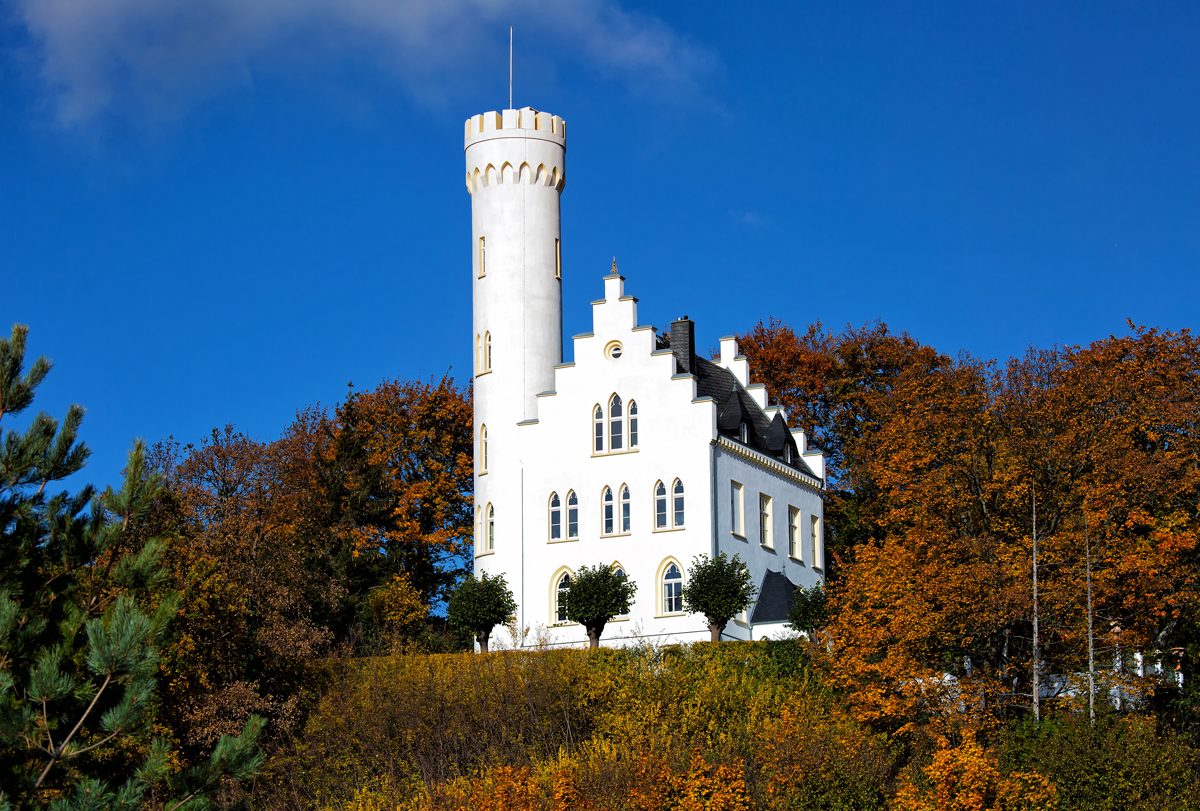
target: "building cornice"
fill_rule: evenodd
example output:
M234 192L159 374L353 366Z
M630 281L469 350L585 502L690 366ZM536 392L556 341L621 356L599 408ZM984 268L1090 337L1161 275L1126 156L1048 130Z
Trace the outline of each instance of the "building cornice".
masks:
M823 484L821 480L803 473L767 455L720 435L714 442L721 449L743 458L756 464L761 467L784 476L818 492L823 491Z

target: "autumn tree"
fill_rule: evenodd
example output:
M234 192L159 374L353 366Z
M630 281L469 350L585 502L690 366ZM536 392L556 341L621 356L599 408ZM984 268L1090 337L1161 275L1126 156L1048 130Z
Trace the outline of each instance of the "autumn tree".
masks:
M636 591L636 585L617 570L603 563L594 567L582 566L572 579L562 599L565 604L566 613L569 620L583 625L587 632L591 648L599 648L599 640L607 623L615 617L627 614Z
M490 635L495 626L505 624L516 616L517 605L503 575L491 575L485 572L477 579L472 575L463 580L450 597L447 608L449 621L451 625L472 635L479 644L481 652L487 653Z
M472 397L470 387L458 388L448 375L437 382L386 381L370 391L351 396L337 412L338 442L360 447L365 456L358 468L383 478L379 485L388 497L371 496L376 506L387 504L387 521L356 519L349 507L352 494L368 487L374 494L377 482L350 474L351 488L345 497L347 519L340 519L339 530L351 541L355 554L384 561L389 574L403 570L429 605L446 599L471 560L473 485Z
M857 547L834 590L835 621L830 625L832 681L846 689L859 718L899 728L957 706L982 717L1008 714L1029 706L1033 695L1032 573L1033 497L1038 501L1039 574L1042 632L1037 652L1045 674L1078 674L1086 661L1085 530L1094 552L1095 616L1106 683L1142 695L1154 682L1132 671L1133 653L1153 661L1195 611L1196 476L1197 350L1191 335L1138 330L1131 336L1051 351L1032 351L999 371L965 357L935 370L910 369L868 400L876 424L861 445L862 478L878 489L871 506L873 541ZM1062 677L1054 680L1060 701L1070 701L1085 686Z
M757 593L757 587L752 584L748 568L737 554L730 558L723 552L712 558L701 554L694 559L683 594L684 605L687 611L705 616L712 642L719 642L721 634L730 620L749 606Z
M869 451L875 434L883 426L879 409L898 381L911 374L933 373L950 367L952 359L904 334L894 334L882 322L835 334L826 330L820 322L808 326L801 334L784 322L772 318L739 337L739 349L749 360L753 382L766 384L773 403L787 409L790 424L805 429L809 444L824 451L827 481L824 499L828 577L836 582L839 562L853 547L874 537L880 502L880 485L874 478Z
M156 783L162 808L202 807L224 779L244 780L254 775L262 761L255 744L261 723L252 717L235 735L221 738L206 758L190 769L174 769L167 741L151 738L156 673L170 620L176 612L176 596L155 591L164 580L162 540L138 538L130 529L153 505L162 482L144 468L144 447L139 441L131 451L122 488L99 493L87 485L77 494L46 492L50 486L81 470L90 452L77 438L84 410L73 404L61 424L43 412L35 416L25 432L0 431L0 806L7 808L141 808ZM0 340L0 419L17 417L32 404L35 390L50 372L50 362L41 357L24 373L27 328L15 325L9 340Z

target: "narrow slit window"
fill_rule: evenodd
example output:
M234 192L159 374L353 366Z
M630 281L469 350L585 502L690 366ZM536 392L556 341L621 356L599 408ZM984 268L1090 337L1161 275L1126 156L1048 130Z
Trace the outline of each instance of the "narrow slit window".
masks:
M609 445L610 451L617 451L623 449L623 405L620 397L614 394L609 404L610 428Z
M665 572L663 580L663 614L681 613L683 609L682 602L682 573L676 564L671 563Z
M556 607L555 614L557 622L564 623L568 621L566 597L570 587L572 580L569 574L563 574L559 580L556 587Z
M601 406L596 405L594 409L594 453L604 453L604 414Z
M731 484L731 528L733 533L744 537L744 524L742 490L742 485L734 480Z
M629 445L630 449L638 447L638 410L636 402L631 400L628 407L629 417Z
M631 498L628 486L623 486L621 490L621 532L631 532Z
M549 518L550 534L550 541L558 540L562 539L562 519L561 502L559 497L556 492L551 494L549 506L550 514Z
M810 565L816 568L823 568L823 561L821 553L820 524L820 519L816 516L812 516L810 520L811 530L811 560Z
M674 484L673 491L673 519L675 527L682 527L685 523L684 500L684 487L681 481L677 479Z
M482 278L486 276L486 250L485 237L479 237L478 256L478 277Z
M567 538L578 538L578 533L579 514L578 505L578 500L574 491L569 491L567 498Z
M765 494L760 493L759 502L760 544L765 547L772 547L771 532L771 498Z
M663 482L659 481L656 485L655 490L655 529L663 529L667 527L668 514L667 513L667 493L666 488Z
M490 372L492 369L492 340L490 335L490 331L485 332L484 341L484 346L483 363L485 372Z
M559 238L554 240L555 256L555 278L561 280L562 276L561 242Z
M488 470L488 435L486 425L481 425L480 434L480 473L486 473Z
M494 551L495 547L495 531L494 508L490 503L487 507L487 547L488 551Z
M615 507L613 493L610 487L605 487L602 496L603 522L603 534L608 535L614 534L615 518Z

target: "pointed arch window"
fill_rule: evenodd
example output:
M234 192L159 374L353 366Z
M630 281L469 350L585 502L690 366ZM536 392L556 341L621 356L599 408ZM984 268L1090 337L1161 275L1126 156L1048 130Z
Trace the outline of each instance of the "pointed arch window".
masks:
M630 449L638 447L638 409L636 401L630 400L628 407L629 421L629 445Z
M655 529L664 529L668 527L668 503L667 492L665 484L661 480L656 484L654 493L655 503Z
M478 334L476 335L475 352L475 371L477 375L483 371L482 338L479 334Z
M624 447L623 440L624 411L622 401L619 395L614 394L609 402L609 420L610 424L609 437L609 447L611 451L619 451Z
M621 532L626 533L631 531L631 497L629 487L625 484L621 489L620 501L621 519Z
M615 534L615 510L614 497L611 488L606 486L602 492L602 511L603 517L602 532L606 535L610 535Z
M488 372L492 371L492 340L490 335L490 331L486 331L484 335L483 348L483 371Z
M549 540L554 541L562 539L562 517L561 500L556 492L552 492L549 502Z
M479 237L478 254L478 277L482 278L486 276L486 246L485 237Z
M578 530L579 518L578 501L575 491L570 491L567 496L567 538L578 538Z
M495 550L495 522L493 505L488 504L486 508L486 548L489 552Z
M479 473L483 474L488 472L488 436L486 424L482 424L480 430L480 440Z
M683 527L685 523L684 498L684 487L681 480L676 479L673 488L673 525L676 527Z
M604 453L604 415L602 407L597 404L594 408L593 420L594 422L594 453Z
M683 613L682 589L682 572L676 564L672 563L667 567L663 577L662 586L663 601L662 606L662 613L667 614Z
M563 623L568 622L566 596L572 583L572 579L569 573L564 573L557 582L555 590L555 620L559 623Z

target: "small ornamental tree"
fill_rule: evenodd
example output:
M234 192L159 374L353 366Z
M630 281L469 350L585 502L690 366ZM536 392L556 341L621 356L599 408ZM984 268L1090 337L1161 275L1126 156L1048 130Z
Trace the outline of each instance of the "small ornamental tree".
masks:
M827 596L821 584L817 584L807 589L797 588L793 593L793 603L788 613L789 626L794 630L811 636L814 631L824 625L829 617L827 602Z
M598 648L600 638L607 622L617 616L627 614L636 591L636 584L604 563L593 567L582 566L572 579L564 595L566 613L569 620L583 625L588 635L590 648Z
M450 625L472 634L479 643L481 652L487 652L490 635L494 627L508 622L516 613L517 605L503 575L492 576L485 572L478 580L471 575L451 594L447 608Z
M75 495L47 492L49 487L83 468L90 451L76 440L84 409L72 404L62 424L43 412L34 416L25 432L0 429L0 809L140 809L151 803L146 791L155 784L154 805L167 811L203 809L224 780L252 778L263 759L255 744L263 720L252 716L239 737L222 736L207 762L176 772L166 741L149 739L160 650L179 601L163 590L166 573L160 561L165 545L160 539L143 540L130 530L158 499L162 480L146 470L141 441L130 452L123 488L98 493L88 485ZM41 357L23 374L27 328L17 325L8 340L0 338L0 420L11 419L32 405L34 391L50 372L50 362Z
M715 558L710 559L705 555L698 556L694 559L687 583L683 591L684 604L687 611L704 615L708 623L712 642L719 642L721 634L730 620L753 602L758 590L751 582L750 573L744 562L736 554L731 558L720 552Z

